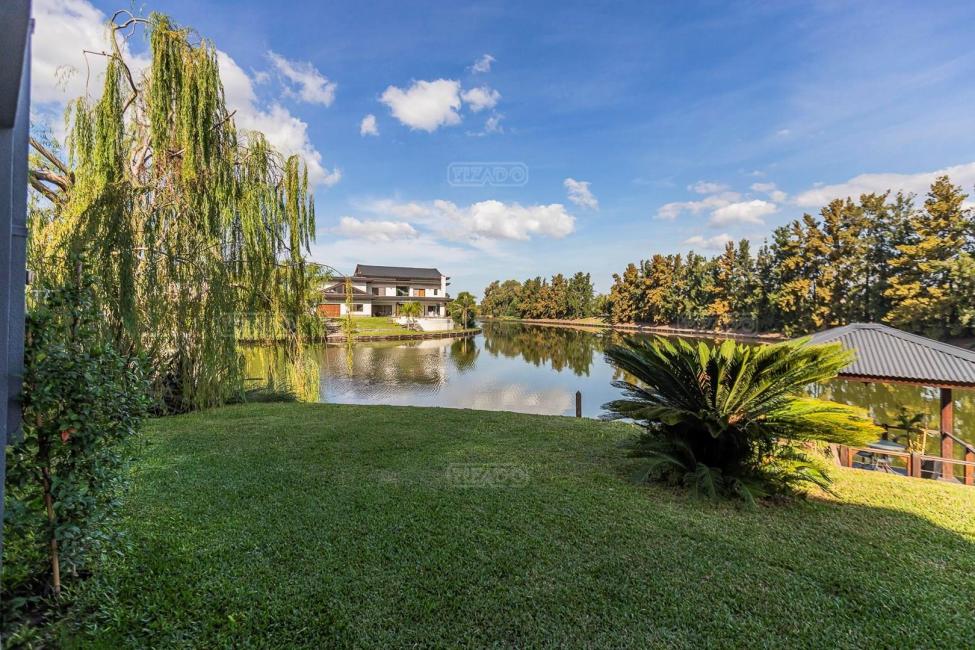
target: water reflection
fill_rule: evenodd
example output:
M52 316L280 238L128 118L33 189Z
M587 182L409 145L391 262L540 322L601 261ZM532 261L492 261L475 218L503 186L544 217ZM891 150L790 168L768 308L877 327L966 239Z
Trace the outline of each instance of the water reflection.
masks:
M504 410L544 414L571 415L574 411L574 395L577 390L583 393L583 413L588 416L601 415L600 405L619 396L610 383L619 376L602 358L605 346L622 338L620 334L508 323L485 323L483 334L473 338L428 340L416 342L379 342L323 347L309 350L296 369L287 369L287 362L267 348L252 348L244 355L248 376L294 378L302 387L300 391L304 399L328 402L392 404ZM910 415L921 413L924 426L937 428L939 401L937 390L901 385L875 384L836 380L814 390L822 397L867 408L877 421L895 424L903 410ZM975 391L956 391L955 415L956 433L975 443Z

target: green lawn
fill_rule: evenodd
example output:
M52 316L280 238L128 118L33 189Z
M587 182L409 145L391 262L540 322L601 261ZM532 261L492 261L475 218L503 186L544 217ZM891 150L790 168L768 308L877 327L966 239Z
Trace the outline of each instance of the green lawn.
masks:
M353 316L352 320L356 335L371 336L386 334L401 334L413 331L397 323L392 317ZM344 318L336 322L344 323Z
M825 497L747 512L727 504L715 505L667 490L627 484L628 462L616 442L631 432L627 426L579 419L440 409L279 404L240 406L153 421L149 429L122 524L133 548L123 557L108 560L86 584L64 633L69 647L183 647L482 646L743 647L964 647L975 640L975 489L846 470L838 472L839 499ZM495 480L479 482L476 467L492 466Z

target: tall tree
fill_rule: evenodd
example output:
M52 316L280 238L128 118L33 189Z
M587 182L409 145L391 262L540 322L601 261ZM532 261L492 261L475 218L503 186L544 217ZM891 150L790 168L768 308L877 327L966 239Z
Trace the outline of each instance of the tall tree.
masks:
M214 46L158 13L145 20L120 11L110 24L106 71L100 98L95 103L81 97L71 104L66 160L34 140L30 185L52 205L32 224L31 267L49 278L74 272L65 264L64 251L85 252L87 268L99 279L99 306L122 351L146 353L153 361L155 394L172 410L183 410L221 403L242 389L242 367L236 339L236 320L270 314L261 322L281 329L297 345L312 333L313 320L307 306L309 277L304 256L314 235L314 210L305 167L297 157L284 158L273 150L261 133L240 134L226 105ZM134 75L120 42L138 26L147 31L152 61L141 75Z
M735 273L737 266L736 248L734 242L728 241L725 247L724 253L718 257L714 266L714 280L711 300L708 309L708 313L713 319L713 328L722 329L729 327L735 319Z
M971 294L965 295L960 291L958 270L967 264L962 256L967 255L965 249L971 246L972 211L963 207L967 195L946 176L941 176L933 183L921 210L914 211L909 218L910 234L907 242L898 246L898 255L890 261L894 271L886 294L893 303L886 319L893 324L936 336L959 333L962 329L961 313L972 301Z
M613 274L614 282L611 288L609 301L611 321L615 323L627 323L637 321L642 298L642 284L640 272L635 264L629 263L622 275Z
M568 317L573 318L585 318L591 316L594 310L594 290L590 273L576 272L569 281L568 294Z

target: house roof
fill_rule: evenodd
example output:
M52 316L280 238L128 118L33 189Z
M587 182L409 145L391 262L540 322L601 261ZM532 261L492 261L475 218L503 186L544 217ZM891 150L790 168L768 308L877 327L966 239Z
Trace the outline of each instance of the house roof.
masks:
M442 274L435 268L400 267L392 266L386 266L368 265L358 264L354 273L354 277L372 277L406 279L429 279L440 280Z
M340 282L330 286L322 292L326 295L337 295L343 297L346 295L344 284L344 282ZM361 295L366 296L371 295L367 292L353 286L352 291L353 295Z
M844 348L855 350L856 360L841 371L840 376L907 382L922 385L968 387L975 387L975 352L876 323L855 323L813 334L810 342L815 344L839 342Z

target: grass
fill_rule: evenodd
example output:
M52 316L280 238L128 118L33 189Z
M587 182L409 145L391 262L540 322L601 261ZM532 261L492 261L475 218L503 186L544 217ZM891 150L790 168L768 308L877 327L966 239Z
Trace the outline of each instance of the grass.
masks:
M353 316L352 320L356 335L371 336L390 334L401 334L413 331L397 323L392 317L374 316ZM344 326L345 318L334 320Z
M838 469L837 498L822 496L750 512L654 487L631 486L624 478L632 468L617 443L633 431L628 426L581 419L442 409L259 403L158 420L150 424L122 524L132 546L124 557L109 558L86 583L62 631L64 645L90 647L578 646L647 647L960 647L971 644L975 596L975 490L959 486ZM477 486L469 467L493 467L494 484Z

